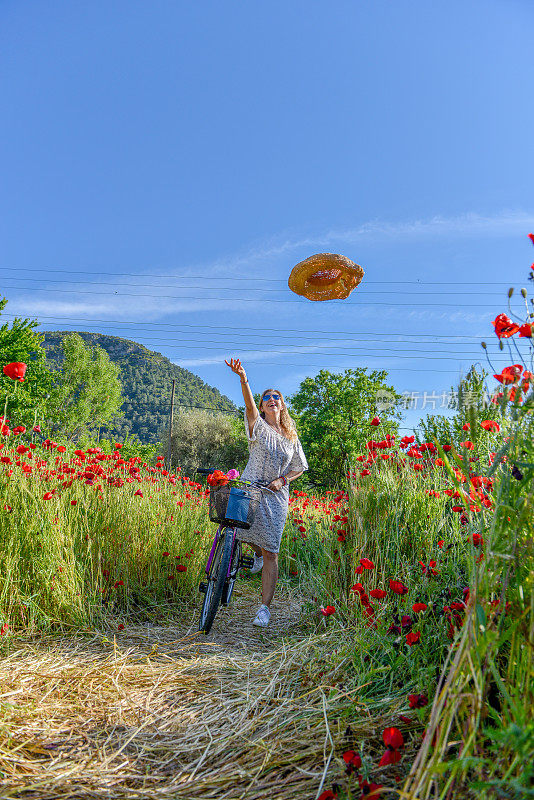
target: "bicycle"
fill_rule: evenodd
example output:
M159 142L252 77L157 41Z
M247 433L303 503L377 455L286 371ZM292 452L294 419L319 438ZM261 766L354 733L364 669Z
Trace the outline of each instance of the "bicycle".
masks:
M271 491L259 483L233 478L227 485L210 486L209 507L209 520L218 524L205 570L207 580L199 583L199 592L205 593L199 623L199 630L208 635L220 605L227 607L231 599L236 579L241 568L251 568L254 562L254 558L243 555L241 541L237 537L237 529L250 529L261 498L261 490ZM200 468L195 471L200 474L209 475L216 470Z

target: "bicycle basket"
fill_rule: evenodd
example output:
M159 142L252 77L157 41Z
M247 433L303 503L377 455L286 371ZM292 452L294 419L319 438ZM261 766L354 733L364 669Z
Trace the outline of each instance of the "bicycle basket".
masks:
M261 497L261 491L254 487L232 487L225 485L211 487L209 498L209 517L211 521L221 524L227 524L239 528L247 530L252 526Z

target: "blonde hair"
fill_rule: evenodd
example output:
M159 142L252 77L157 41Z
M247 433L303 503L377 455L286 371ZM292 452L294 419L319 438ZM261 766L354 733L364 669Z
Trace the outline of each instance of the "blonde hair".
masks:
M280 413L280 424L285 437L292 442L296 443L298 439L295 423L291 416L289 414L286 407L284 398L281 391L278 389L267 389L262 392L259 406L260 415L264 418L265 416L262 410L263 398L266 392L274 392L279 394L282 402L282 407Z

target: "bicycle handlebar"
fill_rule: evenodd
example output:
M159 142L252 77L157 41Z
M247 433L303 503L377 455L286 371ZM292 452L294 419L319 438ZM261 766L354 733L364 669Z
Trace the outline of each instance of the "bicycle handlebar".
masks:
M268 491L274 494L276 493L267 487L262 485L257 482L253 481L247 481L245 482L256 488ZM212 474L216 468L197 468L195 473L206 475ZM237 480L242 480L238 478Z

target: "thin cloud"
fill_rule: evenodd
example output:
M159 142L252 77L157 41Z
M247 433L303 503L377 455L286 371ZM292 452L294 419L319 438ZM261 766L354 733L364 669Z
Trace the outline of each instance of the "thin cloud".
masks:
M482 234L486 236L499 237L524 232L534 224L534 213L521 211L503 211L494 215L482 215L472 212L452 217L435 216L426 220L422 219L400 222L391 222L376 220L366 222L353 228L339 229L331 229L318 235L290 238L281 241L274 238L249 250L244 254L231 259L215 262L214 267L238 266L242 264L250 264L250 260L261 260L283 254L306 247L325 247L335 243L353 243L364 240L374 241L404 238L408 240L426 239L439 237L478 236Z
M423 239L484 236L485 238L522 234L534 225L534 213L522 211L503 211L493 215L469 213L452 217L435 216L429 219L394 222L372 220L351 228L330 230L311 236L275 236L245 251L201 265L186 265L165 271L168 278L209 276L214 277L236 276L253 277L262 263L298 250L338 249L339 245L360 242L413 241ZM151 292L163 292L157 297L116 296L107 284L95 281L73 285L67 281L57 286L64 294L82 290L102 291L106 299L98 300L89 296L85 302L75 297L38 298L29 292L11 297L9 311L24 316L79 316L81 321L86 317L97 316L120 320L139 313L143 319L155 320L173 315L203 312L235 311L239 313L265 311L264 299L271 299L271 294L255 291L251 298L244 287L239 293L249 301L245 304L230 298L188 298L186 289L179 300L168 298L169 290L154 283ZM276 304L276 316L293 316L295 307L290 304ZM436 315L424 309L409 311L411 318L426 319ZM381 316L397 317L397 311L386 305L381 308ZM457 320L478 321L476 315L460 314ZM358 309L359 315L376 313L362 305ZM158 277L165 278L160 268ZM340 307L336 313L343 313ZM132 287L125 284L124 289Z

